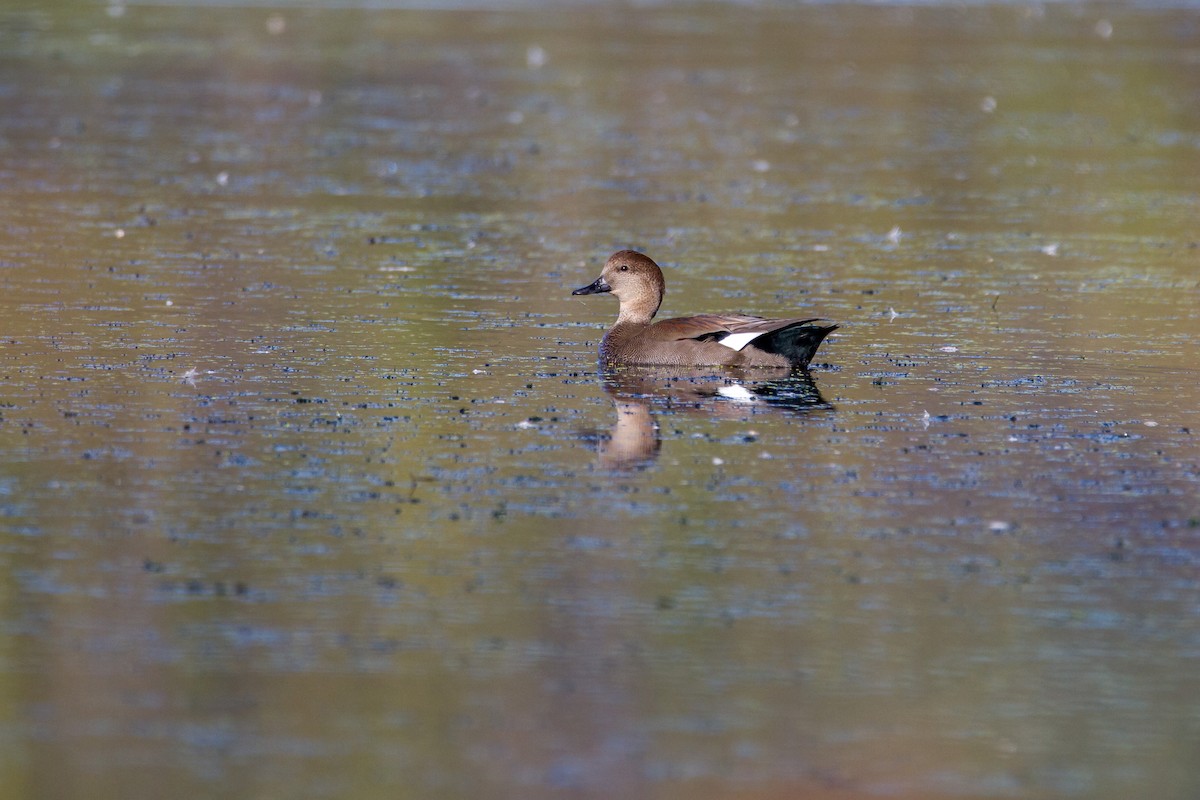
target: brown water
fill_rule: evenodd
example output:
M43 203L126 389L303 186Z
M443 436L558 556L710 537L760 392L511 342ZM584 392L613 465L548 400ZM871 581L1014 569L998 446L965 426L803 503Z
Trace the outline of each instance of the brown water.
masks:
M1193 10L1078 5L941 7L713 5L518 7L500 11L58 4L0 11L0 782L6 798L866 798L1194 798L1200 795L1200 230L1200 16ZM644 371L598 374L594 347L616 310L611 298L571 298L613 249L641 247L667 268L666 314L740 310L825 316L843 326L818 355L812 380L751 375L752 402L721 395L728 379Z

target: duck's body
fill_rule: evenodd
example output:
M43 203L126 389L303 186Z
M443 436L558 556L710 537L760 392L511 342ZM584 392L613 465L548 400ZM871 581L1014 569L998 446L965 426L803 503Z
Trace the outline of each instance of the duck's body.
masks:
M794 318L772 319L740 314L709 314L653 321L665 292L665 283L660 269L649 257L631 250L622 250L612 255L605 264L600 278L590 285L573 291L577 295L611 292L621 301L617 323L604 335L600 348L601 360L611 364L642 364L676 366L784 367L805 370L820 344L838 326L815 324L821 320Z

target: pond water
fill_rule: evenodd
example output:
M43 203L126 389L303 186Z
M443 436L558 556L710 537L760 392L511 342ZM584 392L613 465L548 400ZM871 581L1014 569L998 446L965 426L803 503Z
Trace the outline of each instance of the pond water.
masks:
M717 4L302 7L66 2L0 10L0 187L0 781L7 797L704 798L1193 798L1200 795L1200 229L1200 16L1187 7L1071 4L942 6ZM667 272L666 315L729 311L825 317L839 324L806 377L598 370L595 346L617 311L612 297L570 297L622 246L647 251Z

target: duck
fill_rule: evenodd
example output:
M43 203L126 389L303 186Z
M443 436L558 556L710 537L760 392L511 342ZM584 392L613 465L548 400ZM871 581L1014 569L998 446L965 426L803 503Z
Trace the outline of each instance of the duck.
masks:
M744 314L706 314L653 321L661 305L665 292L665 279L659 266L646 254L627 249L615 252L606 260L600 276L592 283L573 291L571 295L613 294L620 302L618 320L604 335L599 348L600 360L607 365L649 365L683 367L766 367L805 372L820 345L839 326L820 324L827 321L819 318L768 318Z

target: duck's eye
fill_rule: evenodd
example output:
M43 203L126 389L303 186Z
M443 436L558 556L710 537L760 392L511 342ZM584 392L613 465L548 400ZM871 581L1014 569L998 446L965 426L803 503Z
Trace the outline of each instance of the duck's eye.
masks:
M624 264L623 263L620 267L620 271L625 272L629 271L629 266Z

